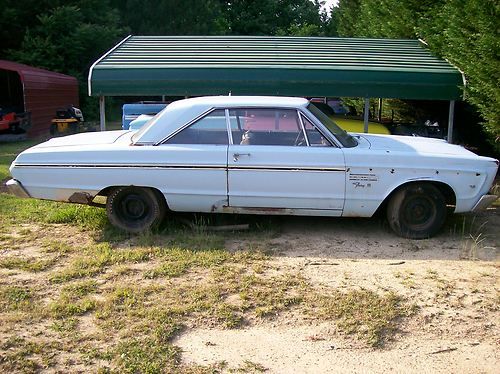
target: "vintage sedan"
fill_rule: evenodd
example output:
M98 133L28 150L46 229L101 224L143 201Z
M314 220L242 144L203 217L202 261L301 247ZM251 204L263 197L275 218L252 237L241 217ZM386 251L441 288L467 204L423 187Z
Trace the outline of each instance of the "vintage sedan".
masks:
M115 131L81 134L52 139L22 152L11 165L10 171L13 177L7 184L12 192L20 196L93 205L95 196L106 196L106 208L110 221L119 228L132 232L147 230L161 221L166 211L359 217L370 217L380 210L385 210L391 228L400 236L416 239L430 237L440 230L450 209L457 213L481 210L495 200L496 196L489 193L498 168L498 160L479 156L459 146L435 139L367 134L350 134L339 128L323 113L306 99L283 97L254 97L221 96L188 99L174 102L154 117L138 131Z

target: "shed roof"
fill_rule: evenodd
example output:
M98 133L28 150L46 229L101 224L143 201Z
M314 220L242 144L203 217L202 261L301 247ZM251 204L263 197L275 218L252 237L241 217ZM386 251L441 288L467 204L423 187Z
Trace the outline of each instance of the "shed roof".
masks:
M96 96L145 95L212 95L217 94L252 95L328 96L373 97L418 99L458 99L461 95L464 81L461 73L447 62L432 55L421 42L414 40L348 38L298 37L211 36L129 36L95 63L89 73L89 93Z

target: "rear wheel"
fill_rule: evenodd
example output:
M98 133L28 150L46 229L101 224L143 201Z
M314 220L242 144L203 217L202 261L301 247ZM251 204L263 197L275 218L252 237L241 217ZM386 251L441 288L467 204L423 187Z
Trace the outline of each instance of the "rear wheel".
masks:
M396 192L389 202L387 210L387 216L390 226L394 232L403 237L413 239L421 239L428 238L437 233L444 223L446 216L446 202L442 193L434 186L430 184L415 184L404 187Z
M165 214L166 206L163 196L159 193L152 189L132 186L127 187L121 187L113 190L107 199L106 208L107 214L110 221L114 226L131 233L137 233L145 231L155 227L161 222Z

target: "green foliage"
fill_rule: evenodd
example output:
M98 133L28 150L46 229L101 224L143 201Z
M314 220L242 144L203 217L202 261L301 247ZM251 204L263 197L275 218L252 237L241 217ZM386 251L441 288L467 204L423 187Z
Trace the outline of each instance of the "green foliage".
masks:
M0 223L4 224L27 223L25 222L40 223L70 223L83 228L92 230L103 229L108 223L104 209L87 206L53 202L33 199L20 199L14 196L0 193Z
M133 35L213 35L222 34L226 31L228 26L223 15L224 7L223 2L215 0L193 1L187 3L183 0L112 0L112 6L118 9L123 27L129 27Z
M0 311L3 312L7 311L24 310L30 309L32 306L33 293L30 289L26 287L14 286L3 286L0 290Z
M500 53L500 38L498 26L500 22L500 2L493 0L410 0L405 1L393 0L340 0L332 15L332 20L336 25L336 30L339 36L352 37L423 38L435 54L445 58L462 70L467 78L466 99L482 116L484 128L487 132L494 147L499 151L500 127L500 71L499 67ZM421 108L420 103L410 103L412 108Z
M17 269L26 271L31 272L39 272L44 271L51 267L54 264L55 260L51 258L47 259L22 258L15 256L0 258L0 268L13 269Z
M326 319L334 319L339 329L347 334L355 334L367 342L374 347L381 346L384 342L384 338L390 336L397 330L398 322L403 317L412 315L415 311L414 307L406 305L401 297L393 293L388 293L381 295L369 290L353 290L346 293L337 291L330 295L317 294L312 296L311 301L316 307L315 311L319 317Z
M24 5L19 2L11 4L10 10L18 15L17 19L20 25L25 25L18 35L14 35L15 39L23 38L15 43L0 44L0 51L7 52L7 58L30 65L68 74L76 77L80 83L80 91L81 105L85 110L88 99L87 94L86 78L91 64L128 32L127 28L118 27L120 20L118 12L109 6L109 0L92 0L74 1L47 1L33 2L29 11L20 9Z
M426 29L420 30L435 51L446 58L464 72L467 78L466 99L478 109L485 121L486 130L491 133L499 151L498 141L500 137L500 33L499 29L500 21L500 2L492 0L448 0L436 18L436 24L441 26L443 31L437 36Z
M107 1L95 0L88 0L81 2L67 2L63 5L46 10L41 9L37 17L39 24L26 30L20 49L10 51L9 57L28 64L66 73L73 75L80 79L85 78L84 72L93 62L125 33L125 29L121 29L117 26L119 19L117 12L110 8Z
M253 1L239 0L227 1L226 16L229 27L226 33L236 35L286 35L290 29L300 29L306 26L310 27L313 25L320 26L322 21L319 9L319 3L308 0L257 0Z
M118 357L118 366L120 372L129 373L158 373L175 372L180 362L180 349L164 341L154 338L148 337L146 338L136 338L120 342L112 353L116 357Z

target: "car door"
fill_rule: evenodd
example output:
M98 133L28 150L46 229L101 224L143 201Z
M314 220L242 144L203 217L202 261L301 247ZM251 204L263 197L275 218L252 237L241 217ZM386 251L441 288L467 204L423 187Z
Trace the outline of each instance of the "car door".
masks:
M169 208L175 211L197 211L206 212L215 211L218 207L227 206L227 155L229 139L225 114L224 110L213 110L205 116L176 133L159 146L157 157L161 157L163 161L163 166L161 171L165 185L166 196Z
M324 139L314 125L295 109L265 109L244 108L229 110L228 115L231 128L232 144L229 145L228 158L228 190L230 207L249 208L256 210L294 209L294 214L311 214L307 210L323 211L330 215L341 215L344 203L345 187L345 164L342 149L335 146Z

